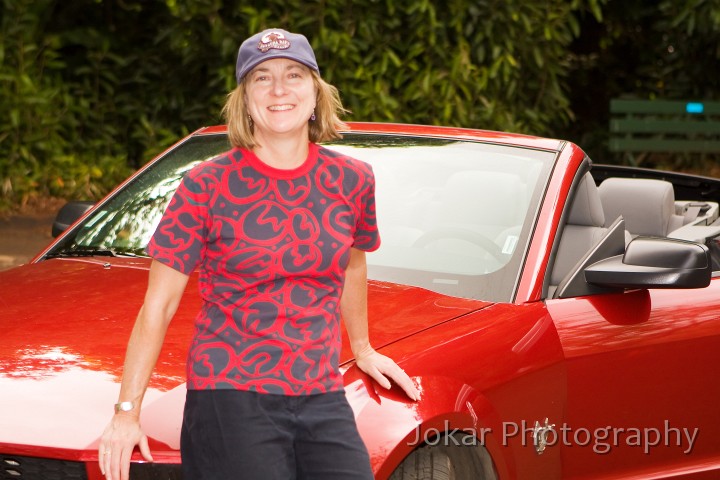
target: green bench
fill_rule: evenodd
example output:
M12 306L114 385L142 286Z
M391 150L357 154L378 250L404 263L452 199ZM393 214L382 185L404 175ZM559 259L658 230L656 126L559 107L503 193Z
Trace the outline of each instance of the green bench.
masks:
M614 153L621 154L635 164L635 154L658 153L680 154L691 153L714 154L720 153L720 102L612 99L610 103L610 131L609 150Z

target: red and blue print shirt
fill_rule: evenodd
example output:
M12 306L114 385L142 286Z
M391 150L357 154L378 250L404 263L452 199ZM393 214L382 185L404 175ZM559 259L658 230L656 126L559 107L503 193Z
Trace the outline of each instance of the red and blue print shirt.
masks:
M367 251L378 249L380 241L376 223L373 172L368 164L311 143L308 158L300 167L290 170L276 169L259 160L252 151L237 148L195 167L186 174L172 199L147 248L150 257L188 275L199 266L199 290L204 303L196 319L195 333L188 356L187 374L189 389L234 389L290 395L303 395L342 390L342 379L338 367L341 345L339 304L351 247Z

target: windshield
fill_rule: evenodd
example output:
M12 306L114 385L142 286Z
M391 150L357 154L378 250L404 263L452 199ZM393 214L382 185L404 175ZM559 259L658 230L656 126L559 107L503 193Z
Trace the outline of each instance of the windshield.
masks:
M441 293L495 301L511 300L545 185L554 161L553 152L475 142L422 137L353 133L325 146L372 164L375 173L377 213L382 242L380 249L367 255L369 278L417 286ZM226 135L195 135L177 146L126 185L72 232L57 248L110 250L120 253L145 255L144 250L182 176L192 167L229 149Z

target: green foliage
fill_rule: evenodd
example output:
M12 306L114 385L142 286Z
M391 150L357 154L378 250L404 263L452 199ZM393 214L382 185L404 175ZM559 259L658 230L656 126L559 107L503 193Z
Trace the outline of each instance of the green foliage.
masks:
M265 28L264 18L283 18L289 28L304 32L311 39L325 77L339 88L353 120L364 120L440 124L544 134L549 132L549 126L569 121L571 115L563 82L567 67L567 47L577 33L577 24L572 15L575 10L586 7L586 2L531 0L452 0L444 2L425 0L358 0L351 2L326 0L285 5L282 11L276 9L263 17L260 12L245 12L262 18L253 24Z
M581 33L570 49L571 68L568 80L572 108L578 120L557 134L581 144L596 162L622 162L621 158L613 156L607 149L610 99L621 97L647 99L690 100L718 100L720 93L715 72L720 71L720 0L663 0L656 2L641 0L624 0L620 2L608 2L602 6L602 22L590 16L581 17ZM643 166L688 170L698 170L714 156L706 154L655 154L641 156Z
M30 196L39 194L60 196L75 195L96 198L105 190L104 182L117 182L129 173L125 160L126 155L121 145L115 146L106 145L102 136L114 133L101 130L104 126L97 121L103 112L92 109L89 99L77 96L78 86L64 82L62 76L68 65L61 53L62 37L47 31L54 1L5 0L2 4L0 62L0 78L2 82L0 93L0 110L8 113L0 118L0 207L26 201ZM83 131L92 127L100 128L100 136L84 136Z
M708 56L716 67L720 56L720 0L663 0L651 6L642 0L388 0L77 0L0 0L0 112L0 206L21 202L33 195L98 198L117 182L181 136L201 126L222 122L218 115L227 93L235 87L234 68L236 51L243 38L266 27L280 27L306 34L315 48L324 77L339 88L351 120L440 124L560 136L601 132L590 145L602 144L608 96L637 92L644 96L712 96L717 80L703 72ZM591 51L579 51L579 42L587 42L587 31L594 34Z

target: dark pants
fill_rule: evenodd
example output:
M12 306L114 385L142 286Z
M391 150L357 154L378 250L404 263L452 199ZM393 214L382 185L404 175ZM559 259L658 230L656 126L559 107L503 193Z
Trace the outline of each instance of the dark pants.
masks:
M373 476L366 447L359 436L353 414L343 392L301 396L290 396L230 390L195 391L190 389L187 394L181 438L181 446L184 480L222 480L247 479L270 480L319 479L336 480L353 479L372 480Z

